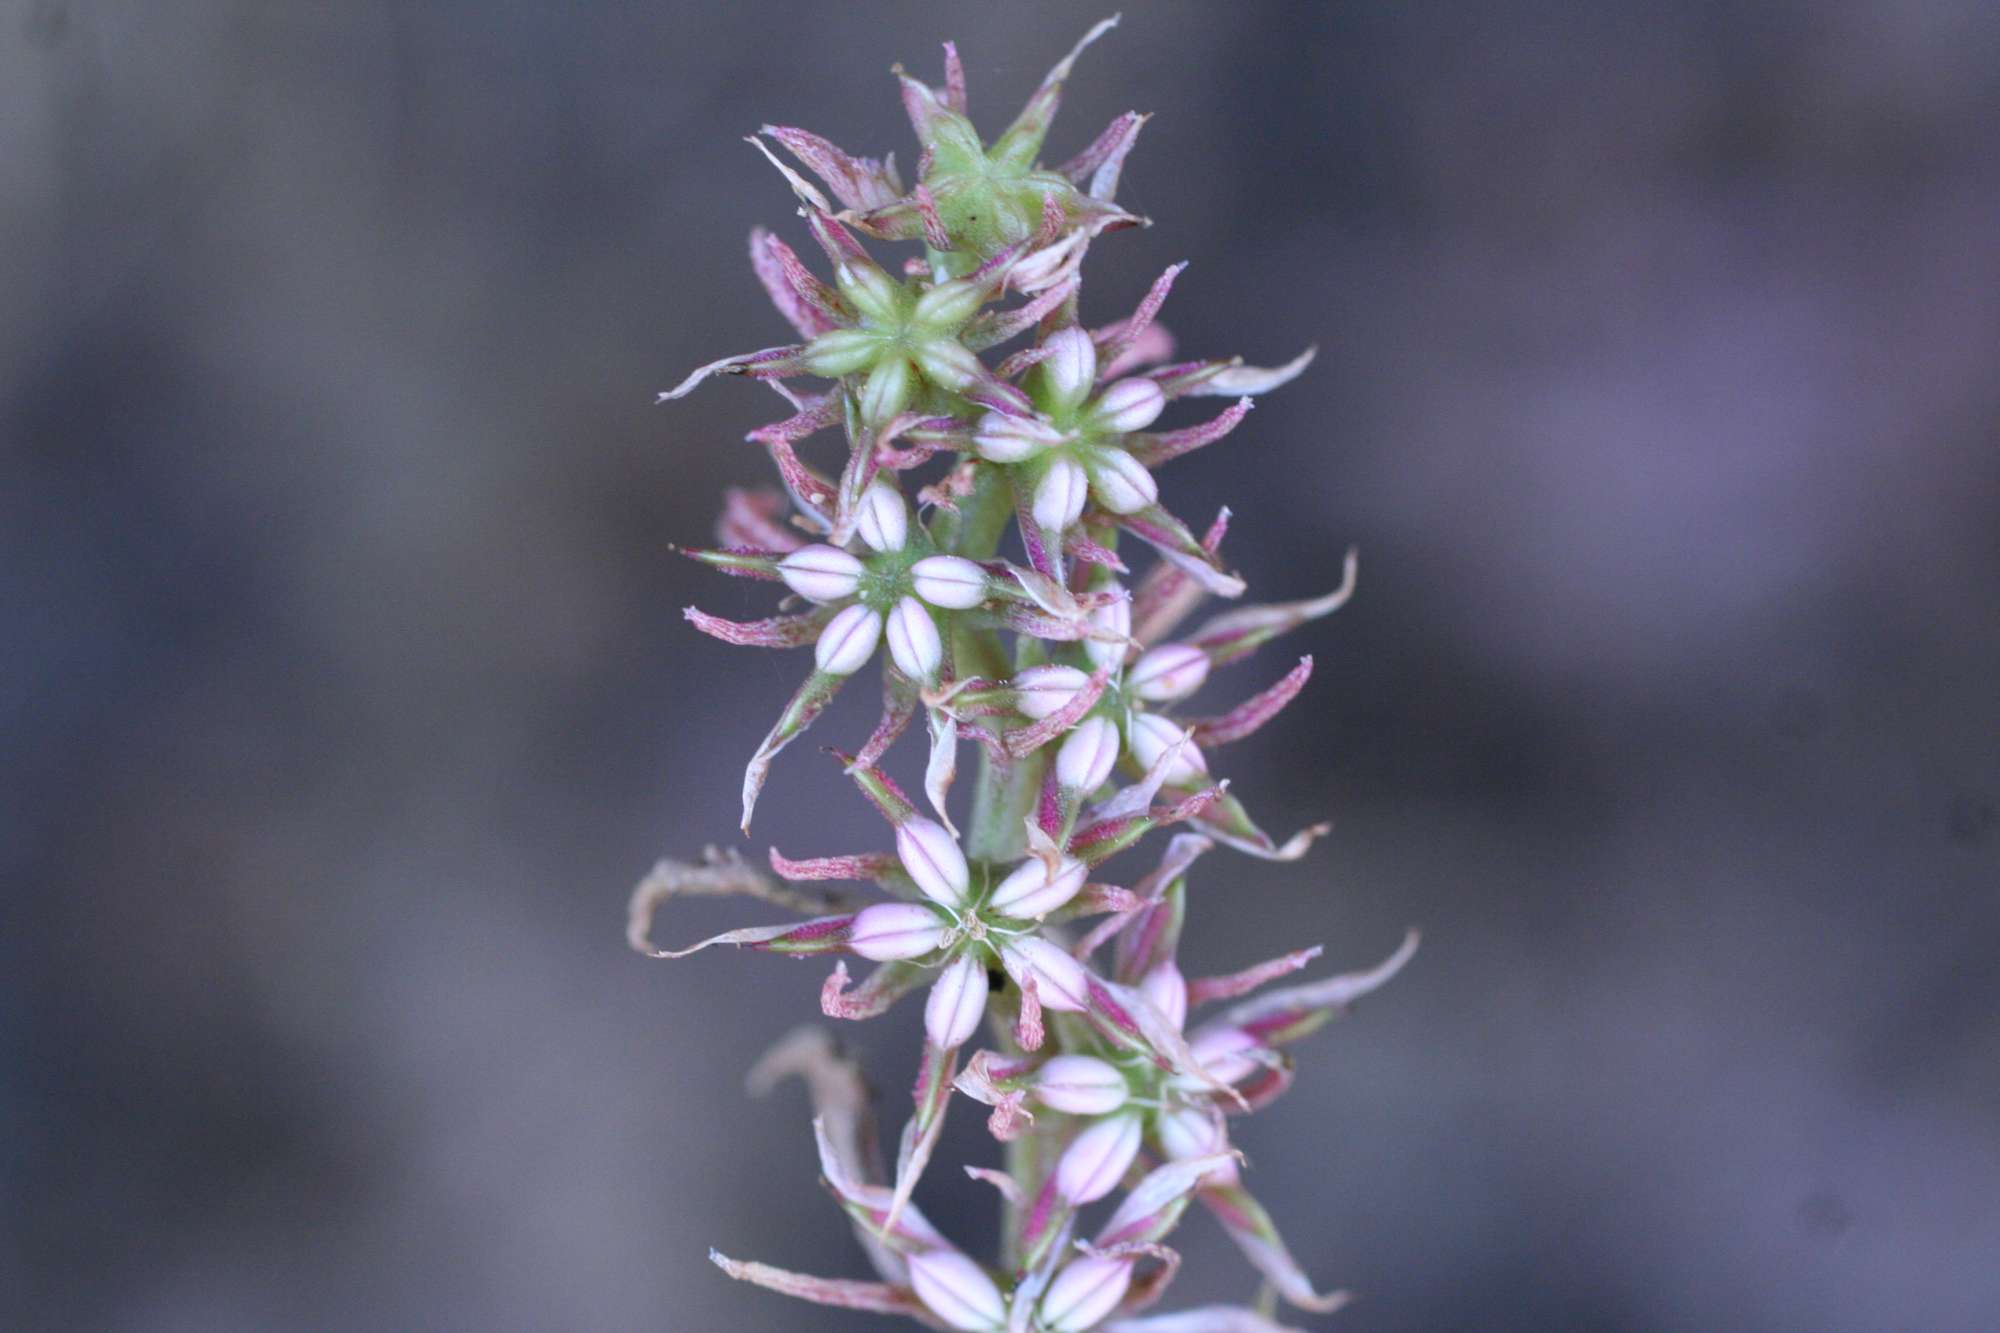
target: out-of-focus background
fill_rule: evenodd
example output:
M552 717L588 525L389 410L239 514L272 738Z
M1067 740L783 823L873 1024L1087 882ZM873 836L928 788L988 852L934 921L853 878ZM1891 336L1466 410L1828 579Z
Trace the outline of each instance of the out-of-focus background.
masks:
M657 408L652 395L704 360L785 340L744 262L753 223L804 241L783 183L739 138L770 119L913 160L888 64L937 74L940 39L964 50L976 117L995 130L1096 12L1020 4L0 3L0 738L0 1324L13 1328L868 1329L722 1279L705 1249L856 1276L864 1259L818 1185L799 1090L752 1102L739 1081L758 1050L813 1012L823 967L742 954L648 963L621 942L625 890L655 857L731 840L739 767L803 667L695 636L682 605L750 616L770 598L677 560L667 543L707 538L721 487L765 479L742 435L781 404L739 381ZM1268 598L1325 590L1348 543L1364 552L1360 597L1291 641L1320 671L1289 719L1225 758L1238 790L1278 833L1331 814L1336 834L1294 866L1214 854L1197 871L1190 970L1220 970L1318 939L1336 969L1371 963L1419 923L1425 950L1395 985L1310 1043L1298 1087L1242 1131L1258 1189L1313 1275L1363 1298L1323 1328L1994 1329L2000 1318L2000 625L2000 9L1988 3L1342 5L1128 4L1123 26L1084 56L1049 151L1060 160L1123 109L1154 110L1120 196L1157 223L1095 246L1086 315L1115 319L1168 262L1193 259L1164 316L1186 349L1276 362L1317 341L1321 359L1226 442L1167 471L1166 496L1193 521L1232 506L1231 555ZM876 846L882 830L811 742L780 760L749 849L812 854ZM989 1200L955 1166L993 1156L978 1117L961 1108L922 1202L968 1245L990 1241ZM1183 1227L1183 1299L1243 1298L1247 1272L1199 1211ZM919 1020L914 1008L849 1032L898 1109ZM753 905L692 904L661 923L677 941L760 918ZM1259 687L1290 661L1282 650L1217 680L1217 699ZM874 711L854 697L811 738L853 745Z

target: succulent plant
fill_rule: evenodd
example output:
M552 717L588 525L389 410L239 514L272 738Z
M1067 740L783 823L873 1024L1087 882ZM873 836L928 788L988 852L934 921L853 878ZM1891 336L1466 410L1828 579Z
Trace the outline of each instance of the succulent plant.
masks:
M1415 952L1416 933L1374 968L1248 996L1318 958L1314 946L1226 975L1186 980L1176 960L1194 862L1218 843L1266 860L1297 859L1325 826L1274 840L1212 772L1212 753L1269 723L1309 680L1311 657L1225 712L1183 716L1182 702L1274 637L1339 609L1354 592L1354 555L1326 595L1228 611L1179 634L1202 600L1245 592L1220 555L1227 510L1201 536L1161 505L1155 469L1234 430L1260 395L1298 376L1313 352L1268 370L1231 358L1177 361L1157 316L1182 265L1168 269L1129 316L1092 328L1081 319L1081 264L1098 236L1144 223L1114 201L1121 167L1147 118L1128 112L1061 167L1041 166L1041 150L1075 60L1116 18L1092 27L991 144L972 127L958 52L947 43L942 88L896 73L922 152L908 189L891 161L854 157L806 130L768 126L754 140L788 180L831 282L767 230L751 235L752 267L800 341L710 363L661 397L675 399L716 374L764 380L788 401L786 417L749 433L774 461L783 491L728 493L714 546L685 552L724 573L779 584L786 595L772 618L742 623L687 609L695 628L734 645L813 649L813 667L747 764L741 793L746 833L772 759L879 655L886 700L880 722L857 752L838 755L847 778L889 826L891 849L795 860L771 849L769 875L730 852L657 867L633 896L629 938L643 953L673 959L716 945L837 959L821 995L825 1016L864 1020L923 990L925 1041L894 1164L883 1159L862 1077L822 1028L793 1033L758 1065L753 1085L799 1074L812 1087L822 1172L878 1273L873 1280L816 1278L712 1255L729 1275L818 1303L906 1316L934 1328L1051 1333L1099 1329L1222 1333L1275 1329L1273 1301L1326 1312L1346 1297L1315 1289L1248 1188L1227 1118L1264 1107L1293 1081L1289 1045L1391 978ZM1002 1196L1005 1250L990 1267L961 1252L910 1202L956 1092L985 1105L1006 1169L967 1168ZM1164 1239L1194 1201L1216 1216L1266 1284L1258 1305L1148 1315L1179 1265ZM680 950L651 944L653 913L677 893L749 894L807 919L731 931ZM921 807L878 764L921 712L929 745ZM1126 887L1099 877L1106 863L1154 830L1172 828L1158 865ZM980 769L964 831L948 810L961 740L979 747ZM1234 400L1210 421L1155 429L1177 401L1207 395ZM801 444L837 431L847 446L837 475L806 462ZM850 909L813 886L841 880L876 885L885 900ZM899 269L875 261L861 238L925 247ZM1157 553L1151 569L1132 578L1132 541ZM1084 1214L1122 1191L1096 1226ZM846 957L876 965L857 983ZM1002 556L1011 523L1021 556Z

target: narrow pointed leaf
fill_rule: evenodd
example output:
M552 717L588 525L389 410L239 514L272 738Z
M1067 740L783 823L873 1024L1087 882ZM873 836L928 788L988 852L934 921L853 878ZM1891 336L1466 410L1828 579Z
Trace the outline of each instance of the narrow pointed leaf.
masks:
M1129 438L1127 446L1136 458L1149 467L1155 467L1222 439L1235 429L1254 407L1254 400L1244 396L1209 422L1172 431L1142 434Z
M992 146L990 157L1020 170L1032 166L1060 104L1063 88L1077 59L1088 46L1119 22L1115 15L1094 25L1049 72L1013 123Z
M1203 650L1217 666L1237 660L1277 636L1341 609L1352 597L1358 578L1358 553L1351 547L1344 558L1341 585L1321 597L1286 603L1248 606L1234 609L1208 621L1185 640Z
M1394 953L1375 967L1277 991L1237 1005L1225 1013L1226 1021L1273 1045L1282 1045L1303 1037L1343 1011L1355 1001L1387 983L1412 959L1420 943L1420 933L1412 928Z
M1287 1302L1300 1309L1324 1314L1338 1308L1352 1298L1344 1291L1319 1294L1286 1247L1267 1211L1242 1186L1210 1186L1199 1191L1202 1202L1213 1212L1247 1259L1276 1289Z
M774 582L782 582L777 566L785 553L751 548L695 548L677 547L679 553L728 575Z
M853 915L816 918L803 923L743 928L722 933L679 950L648 949L649 956L662 959L678 959L717 945L733 945L761 951L776 952L802 956L840 951L846 948Z
M749 622L731 621L690 606L683 609L684 618L701 632L731 645L773 648L794 648L814 643L832 614L832 608L816 608L809 612Z
M1313 669L1313 658L1305 655L1293 669L1273 685L1219 717L1196 719L1189 722L1191 731L1204 749L1239 741L1253 734L1276 716L1303 688Z
M724 546L771 550L787 554L806 543L801 536L783 522L785 500L780 492L732 487L726 490L723 511L717 521L717 539Z
M776 723L761 743L746 767L742 787L742 828L747 834L758 796L767 777L770 766L776 755L812 724L848 678L815 670L805 681L789 702Z
M1149 1172L1122 1200L1096 1236L1094 1245L1105 1248L1127 1244L1143 1244L1160 1240L1175 1228L1201 1180L1216 1168L1238 1160L1235 1152L1170 1162Z
M711 375L724 374L769 379L804 373L803 361L805 350L804 345L786 345L720 359L694 370L678 385L657 395L657 401L663 402L683 397Z
M852 319L838 293L811 274L790 247L768 230L761 227L753 229L750 238L750 256L754 272L773 305L804 339L810 340Z
M1232 794L1222 793L1194 816L1195 823L1204 833L1226 846L1262 860L1290 862L1303 856L1312 843L1329 832L1332 826L1324 823L1309 826L1296 832L1281 845L1252 820L1243 804Z
M1167 268L1155 281L1132 315L1125 320L1092 332L1092 338L1098 343L1100 364L1108 364L1119 359L1152 324L1178 276L1188 265L1183 261Z
M802 915L823 915L831 913L836 905L833 899L780 886L745 861L737 851L709 847L700 863L688 863L662 858L635 887L629 900L626 939L632 949L648 956L657 953L650 936L653 919L670 900L682 896L745 896L771 903Z
M1162 562L1149 571L1133 594L1131 615L1133 637L1141 643L1158 643L1169 637L1180 623L1208 594L1174 563ZM1202 549L1215 557L1230 525L1231 511L1226 507L1219 510L1201 541Z
M730 1277L819 1305L918 1318L931 1327L938 1327L909 1288L888 1283L816 1277L753 1262L738 1261L711 1249L710 1259Z
M895 1185L882 1231L893 1229L930 1159L943 1128L957 1063L957 1050L942 1049L926 1039L913 1094L914 1112L901 1133L895 1173Z
M1188 999L1190 1006L1238 998L1280 977L1302 969L1323 953L1323 946L1316 946L1292 952L1229 974L1195 979L1188 982Z
M878 1017L927 978L926 969L904 962L891 962L880 965L860 984L851 986L845 963L841 962L823 985L820 1000L822 1013L829 1018L857 1021Z
M1150 116L1129 110L1115 118L1088 148L1057 168L1057 172L1085 190L1092 198L1108 202L1114 198L1123 163L1136 141L1140 131Z
M883 162L851 156L826 139L802 129L767 125L761 131L777 140L797 159L823 181L843 207L850 209L869 209L893 202L902 192Z
M884 670L883 712L876 727L853 761L858 768L873 768L913 720L919 701L918 687L898 671Z
M1242 579L1222 568L1214 554L1203 547L1180 521L1157 503L1134 513L1120 516L1119 525L1156 549L1162 558L1195 581L1205 592L1234 599L1246 590Z

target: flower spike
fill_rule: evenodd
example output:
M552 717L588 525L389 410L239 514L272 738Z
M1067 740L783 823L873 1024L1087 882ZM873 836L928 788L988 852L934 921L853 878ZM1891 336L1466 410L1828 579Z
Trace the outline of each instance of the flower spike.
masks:
M1246 699L1195 712L1216 671L1344 605L1355 589L1352 552L1333 591L1300 601L1240 606L1180 631L1203 600L1247 591L1220 553L1228 509L1197 537L1161 490L1163 464L1231 436L1263 394L1300 375L1315 353L1266 369L1233 357L1181 360L1159 315L1185 264L1169 266L1123 319L1086 323L1083 269L1099 236L1143 222L1114 198L1147 116L1128 110L1061 165L1045 165L1044 145L1081 53L1118 23L1115 15L1089 28L991 141L972 122L964 61L946 42L941 85L894 71L920 150L909 173L796 125L766 125L750 140L785 180L816 254L759 227L748 238L755 279L798 341L707 363L659 397L674 400L719 374L763 382L786 406L744 436L769 457L780 489L727 491L712 545L673 551L771 592L770 610L742 621L687 607L691 627L730 646L810 649L813 665L744 768L741 821L747 831L772 762L863 671L880 672L881 711L856 751L828 751L889 828L868 850L794 858L768 848L768 872L733 851L662 863L632 892L626 938L648 957L677 958L718 946L827 959L819 1009L835 1023L867 1021L920 994L923 1030L908 1109L889 1161L862 1071L820 1027L793 1032L751 1070L753 1092L796 1074L809 1088L822 1181L859 1239L877 1279L822 1278L711 1253L728 1276L802 1300L974 1333L1277 1333L1276 1300L1323 1312L1346 1300L1309 1282L1259 1201L1233 1133L1303 1074L1297 1043L1407 965L1416 935L1371 969L1299 983L1319 945L1189 980L1178 948L1239 886L1195 884L1197 861L1218 845L1271 861L1300 857L1327 826L1273 839L1211 768L1216 750L1272 724L1311 681L1310 654ZM913 1201L958 1092L983 1105L1006 1164L964 1169L997 1192L1004 1211L998 1263L977 1260L939 1232ZM1267 1283L1259 1306L1147 1313L1175 1279L1181 1258L1165 1241L1199 1199ZM783 916L669 950L653 942L656 912L686 894L749 896ZM1155 866L1133 881L1110 863L1151 833L1177 824ZM961 740L975 742L980 770L968 805L952 801ZM923 752L921 793L890 777L899 747ZM1230 399L1207 421L1180 419L1182 398ZM917 247L888 259L881 242Z

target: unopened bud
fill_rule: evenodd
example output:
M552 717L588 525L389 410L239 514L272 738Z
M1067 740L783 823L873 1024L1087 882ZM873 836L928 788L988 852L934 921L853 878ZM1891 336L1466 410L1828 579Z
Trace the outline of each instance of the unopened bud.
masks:
M979 604L987 595L987 581L984 571L973 561L958 556L936 555L917 561L910 570L912 587L917 596L935 606L948 609L966 609Z
M1147 377L1132 377L1117 381L1106 388L1091 407L1091 419L1098 428L1107 433L1123 434L1142 430L1158 418L1165 406L1166 398L1159 384Z
M1149 773L1171 749L1179 745L1179 752L1167 770L1165 781L1169 786L1184 786L1201 781L1208 773L1205 760L1197 746L1190 740L1182 744L1188 734L1186 730L1164 717L1154 714L1135 714L1129 724L1129 740L1133 757L1140 767Z
M1020 462L1061 441L1064 437L1063 433L1044 419L1037 417L1019 417L997 412L987 412L975 428L973 444L980 456L994 463L1008 464Z
M942 825L925 817L917 816L906 820L896 828L896 848L902 865L925 896L955 909L963 903L969 884L969 867L955 839Z
M1187 986L1183 975L1171 959L1157 965L1141 978L1138 987L1141 994L1178 1030L1184 1027L1189 1003Z
M858 329L835 329L816 337L807 346L803 363L812 374L827 378L833 378L860 371L874 362L880 350L879 340L874 334Z
M975 354L954 339L937 338L919 345L916 349L917 360L927 378L947 390L963 390L984 375L984 367Z
M911 1288L927 1309L951 1329L975 1333L990 1333L1005 1326L1008 1311L1004 1296L982 1267L957 1251L938 1249L910 1255L906 1259Z
M900 551L908 539L908 511L902 496L891 486L878 481L868 487L857 506L856 531L865 543L876 552Z
M1089 1203L1103 1197L1118 1185L1139 1151L1142 1135L1140 1119L1136 1114L1125 1114L1095 1122L1076 1136L1058 1161L1055 1173L1058 1193L1067 1202L1078 1205Z
M1068 457L1058 457L1051 460L1034 493L1032 511L1036 523L1044 529L1060 532L1073 525L1081 514L1088 492L1088 477L1080 465Z
M1106 510L1119 514L1134 513L1154 503L1158 497L1158 485L1150 471L1134 456L1121 448L1107 447L1095 450L1090 459L1089 474L1090 490Z
M822 630L815 646L815 659L820 670L833 675L851 675L865 665L874 652L881 633L881 618L874 610L856 603L842 609Z
M926 1033L932 1043L943 1049L954 1049L964 1044L973 1035L984 1012L988 989L985 969L971 956L962 956L944 968L931 986L925 1008Z
M785 556L777 566L781 578L792 591L813 602L828 603L850 597L856 592L863 567L859 559L847 552L826 544L815 544L803 547Z
M874 363L859 393L859 407L863 421L879 427L904 410L915 393L916 377L909 362L900 355Z
M893 318L904 289L885 272L871 264L841 264L835 271L836 284L843 295L864 315L876 321L887 322Z
M910 322L936 329L955 331L976 313L984 300L982 286L960 279L939 283L918 298Z
M898 902L872 905L857 913L850 928L849 947L860 956L877 961L899 960L919 957L940 947L950 929L935 910L923 904Z
M1080 1012L1088 1007L1088 977L1081 964L1060 948L1038 937L1026 936L1004 944L1001 951L1002 964L1010 977L1025 989L1027 977L1034 976L1041 1007L1053 1011Z
M1069 902L1081 890L1088 870L1080 861L1064 857L1053 872L1040 858L1031 856L1006 877L994 891L989 903L991 909L1005 916L1028 920L1039 920Z
M1136 661L1126 676L1127 686L1142 699L1154 702L1177 700L1193 693L1204 683L1210 669L1209 657L1198 648L1183 643L1168 643L1149 650Z
M1058 752L1056 766L1058 780L1065 789L1086 794L1097 790L1109 777L1121 749L1116 725L1106 717L1089 717L1080 722L1064 740Z
M1126 1080L1116 1067L1101 1059L1084 1055L1058 1055L1045 1062L1035 1074L1034 1088L1036 1098L1050 1109L1067 1114L1095 1117L1108 1114L1123 1105L1129 1094Z
M913 680L928 682L934 679L942 661L943 649L939 632L929 613L915 597L904 596L888 611L886 633L891 657L898 669Z
M1097 366L1096 348L1088 333L1080 327L1070 326L1048 335L1042 345L1053 350L1050 356L1039 364L1051 411L1067 411L1082 403L1095 381Z
M1027 668L1017 674L1012 681L1018 711L1028 718L1038 720L1053 714L1069 704L1089 683L1090 677L1078 668L1061 665L1045 665Z
M1050 1333L1082 1333L1097 1328L1118 1307L1131 1285L1136 1259L1084 1254L1068 1263L1052 1282L1037 1308L1040 1325Z

